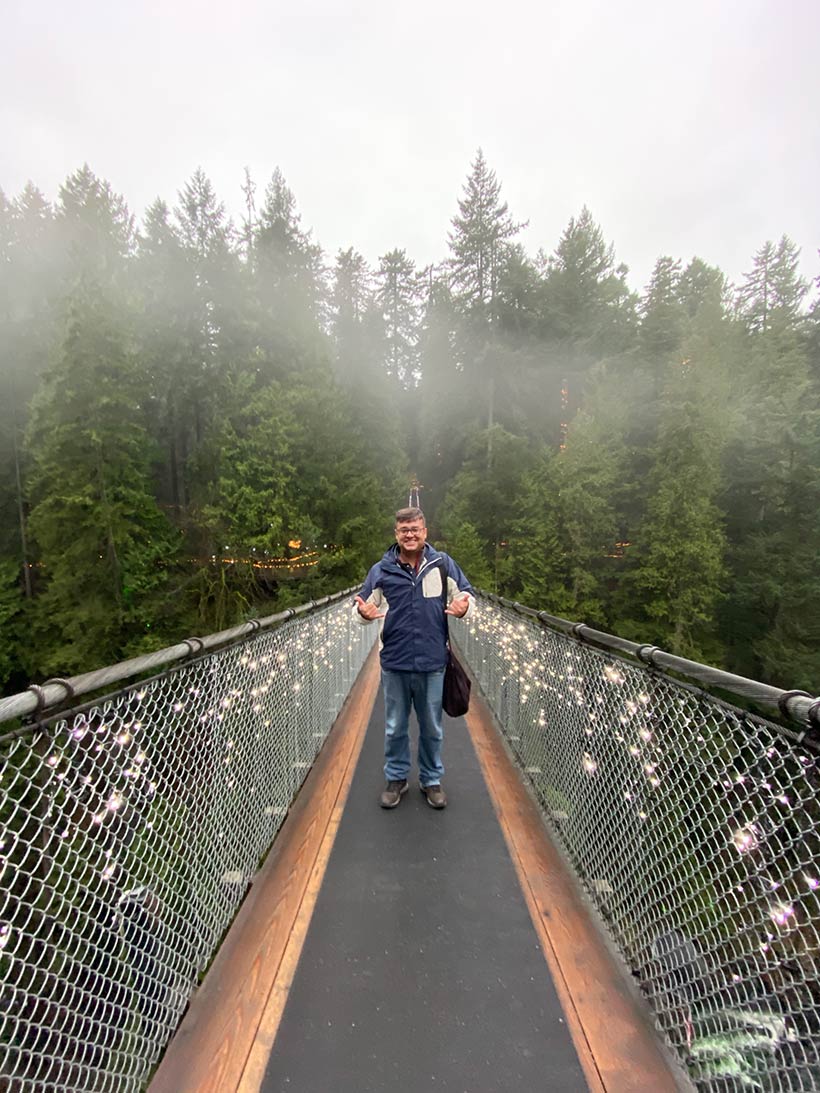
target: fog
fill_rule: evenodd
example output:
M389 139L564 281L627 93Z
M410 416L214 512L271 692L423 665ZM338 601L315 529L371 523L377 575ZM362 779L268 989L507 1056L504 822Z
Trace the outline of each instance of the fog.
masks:
M279 164L294 192L307 227L329 255L353 244L370 261L399 246L420 265L443 259L450 219L475 149L482 146L516 219L530 221L521 238L530 253L553 250L567 221L586 204L629 269L632 288L643 289L657 256L702 257L739 282L762 243L786 233L802 248L803 274L816 277L820 222L816 191L820 154L815 115L820 80L816 61L820 8L813 0L794 0L788 5L746 0L678 5L641 0L615 6L598 0L536 4L419 3L392 7L371 2L277 6L246 0L230 5L140 3L114 8L100 2L31 5L15 0L5 5L0 74L0 187L14 196L30 178L52 201L62 180L84 162L122 194L138 217L158 194L169 201L200 164L234 217L239 217L244 166L263 184Z

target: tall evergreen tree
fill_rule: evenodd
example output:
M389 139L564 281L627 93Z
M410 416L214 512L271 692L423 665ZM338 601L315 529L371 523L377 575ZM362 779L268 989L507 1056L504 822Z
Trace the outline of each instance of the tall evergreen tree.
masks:
M21 537L25 537L24 521L25 509L22 486L25 476L22 448L22 438L28 415L28 404L53 350L59 311L60 279L63 269L59 261L60 249L55 233L53 209L30 183L17 198L10 202L3 197L0 201L0 394L0 553L21 560Z
M512 544L513 565L521 585L520 597L535 596L534 605L558 615L605 627L609 621L609 588L616 574L616 544L625 533L622 525L626 476L629 470L624 432L629 412L622 378L602 374L596 377L595 398L589 399L589 409L578 413L570 426L564 450L545 448L535 473L527 478Z
M426 299L421 322L420 343L422 377L418 388L404 392L403 402L412 406L410 440L408 455L410 468L417 473L425 487L424 506L431 517L444 498L449 483L461 464L466 436L462 420L453 421L453 406L460 405L467 385L459 359L455 331L458 322L445 272L430 265L426 271Z
M727 318L730 302L728 284L723 273L715 267L710 266L700 258L694 257L682 272L677 283L677 294L681 304L690 320L708 311L717 319Z
M615 263L614 245L606 243L601 229L585 205L577 219L573 217L563 233L553 256L541 259L545 277L542 328L544 334L562 343L576 365L588 364L602 355L616 353L631 345L635 327L635 297L626 284L627 266Z
M311 240L311 234L301 228L294 195L286 183L280 169L276 167L265 193L265 201L259 214L254 240L262 310L272 318L285 342L285 351L292 354L298 351L300 340L314 336L313 330L324 321L326 307L321 248Z
M420 360L419 345L424 288L423 276L418 275L413 260L408 258L404 250L394 249L381 257L376 277L377 284L376 299L384 325L385 371L403 387L417 384L419 379Z
M697 660L713 660L720 655L715 639L715 621L725 573L726 537L717 501L721 484L720 473L722 448L719 415L723 400L712 364L687 358L668 367L661 396L658 435L652 446L645 515L635 534L621 593L622 633L637 640L653 642L675 654Z
M38 397L28 441L33 460L31 528L39 549L47 586L36 602L35 637L27 653L29 670L66 675L110 662L154 642L150 631L175 545L169 526L155 504L151 488L152 447L145 426L145 375L132 353L122 315L100 283L81 279L72 297L63 352L49 373Z
M679 351L684 331L685 314L679 293L681 274L681 262L665 255L656 262L651 279L641 303L640 343L644 353L650 360L663 361Z
M190 470L188 461L202 437L204 407L207 401L205 386L202 323L195 272L166 203L158 198L147 210L139 242L137 273L142 312L137 334L141 357L147 371L154 414L151 430L164 452L160 480L160 500L169 506L179 524L184 526L190 497Z
M797 320L801 312L801 306L808 290L807 282L799 275L800 250L785 234L776 245L768 240L754 257L753 267L738 292L736 304L738 313L751 333L756 333L791 327Z
M754 267L738 293L739 311L746 330L743 346L743 371L738 375L735 399L742 413L727 459L730 487L726 494L732 578L722 619L731 667L744 674L761 676L782 686L813 688L820 666L816 620L820 606L820 551L820 400L808 358L802 302L807 287L796 271L794 246L784 237L777 249L768 244L756 255Z
M511 567L506 592L525 604L561 617L575 617L575 602L571 592L570 561L568 545L563 534L562 513L559 498L558 453L552 448L543 447L539 452L536 462L524 477L517 498L517 509L510 533L510 557Z
M367 338L373 332L367 320L373 303L374 292L371 274L363 255L351 248L337 252L331 300L332 326L336 349L336 363L339 374L348 382L362 383L373 370L374 344Z
M68 290L81 278L88 276L111 282L123 278L127 270L127 259L134 254L137 241L135 221L123 197L115 192L109 182L98 178L86 164L68 177L59 190L56 213L57 225L64 241Z
M493 429L492 449L494 453L492 465L488 467L486 457L488 442L483 430L476 430L468 439L463 465L450 484L447 496L436 518L446 541L460 541L466 535L477 536L483 548L485 565L492 574L492 590L496 592L508 577L507 548L515 521L517 502L525 476L535 461L532 448L526 439L513 435L496 424Z
M460 371L464 379L460 396L461 422L466 429L481 428L487 444L486 459L488 474L492 469L499 384L504 383L504 366L509 362L499 320L503 311L502 284L512 262L520 267L520 253L513 250L512 240L524 225L513 221L506 202L501 201L501 186L479 148L458 203L459 212L450 223L448 268L452 303L460 318L455 330L454 344Z
M175 214L182 246L201 263L201 269L205 269L204 263L209 261L216 265L226 262L232 230L226 216L224 203L218 200L212 184L202 169L198 167L190 179L179 193Z
M499 285L510 251L509 241L526 225L513 222L506 203L500 199L501 186L479 147L462 195L458 201L459 213L452 220L453 229L449 235L450 258L449 263L453 298L457 306L467 314L490 321L496 318L496 308Z

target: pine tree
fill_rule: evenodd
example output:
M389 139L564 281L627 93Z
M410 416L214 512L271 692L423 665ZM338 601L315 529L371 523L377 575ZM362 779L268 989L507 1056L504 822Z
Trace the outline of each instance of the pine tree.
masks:
M300 342L314 338L316 330L325 319L326 301L321 247L311 241L311 234L301 228L294 195L286 183L280 169L276 167L265 193L265 203L260 211L254 235L254 244L262 311L272 319L286 343L285 351L292 354L301 348Z
M20 559L21 535L25 539L25 527L20 523L26 509L20 486L25 476L21 440L27 419L27 406L52 352L55 333L59 274L52 208L30 183L19 197L10 202L0 195L0 394L0 554Z
M630 618L623 621L622 631L626 636L656 644L680 656L714 662L719 652L714 639L715 621L725 573L725 531L716 502L721 484L719 473L721 444L703 378L686 360L667 374L658 437L652 449L652 467L646 487L648 496L644 521L636 530L623 591L631 605Z
M142 308L141 320L137 329L140 355L148 374L150 395L155 411L151 430L164 453L160 478L160 500L169 506L177 521L184 525L190 497L189 455L195 451L203 430L202 420L207 399L207 389L203 372L203 338L195 270L185 250L166 203L158 198L147 210L140 238L136 272Z
M127 267L127 259L134 254L137 238L134 219L123 197L115 192L108 182L97 177L86 164L67 178L59 190L56 218L66 249L68 290L85 275L108 281L118 281L124 277Z
M148 237L144 251L145 267L150 282L147 290L156 308L154 321L149 323L152 365L162 414L162 443L169 445L172 504L181 521L190 521L189 501L210 471L201 463L210 431L220 416L230 389L230 376L235 370L250 367L255 355L254 324L251 319L247 288L234 247L235 232L209 179L199 168L178 194L179 202L171 218L161 201L152 210L146 226ZM191 550L197 552L202 544L191 542Z
M820 382L820 295L818 295L811 307L808 320L807 346L811 371L816 383ZM814 281L815 290L820 290L820 274ZM820 258L820 250L817 254Z
M295 472L291 456L291 444L300 427L289 413L286 393L279 383L272 383L255 392L244 375L235 379L239 389L233 392L217 427L209 438L212 451L210 487L201 502L202 515L213 543L228 555L246 559L257 553L275 555L281 552L286 541L298 530L288 494Z
M461 468L450 483L447 495L435 518L446 541L456 540L464 534L468 523L483 546L484 560L493 575L491 589L496 592L508 576L507 547L516 518L517 501L524 479L534 460L532 448L524 438L515 436L497 425L493 427L492 449L494 454L492 466L487 467L486 456L488 442L485 430L476 430L469 438Z
M448 236L450 251L449 266L453 300L465 314L489 321L497 319L497 299L500 283L510 252L510 241L525 225L514 222L509 214L507 203L500 200L501 186L479 147L461 197L458 201L459 214L452 219L453 230Z
M362 384L375 369L375 345L367 336L373 333L367 322L374 296L371 274L363 255L351 248L337 252L331 300L332 327L336 351L336 364L339 375L347 382Z
M457 319L445 272L430 265L426 271L426 297L420 332L421 380L418 388L405 392L403 401L413 408L404 418L410 421L409 464L425 485L424 504L431 516L443 500L449 483L461 464L466 436L462 416L453 421L452 407L459 404L468 385L459 362L455 333Z
M420 360L419 345L424 287L423 279L416 271L414 262L408 258L404 250L394 249L381 257L376 277L377 287L375 299L380 311L384 328L385 359L384 364L386 373L404 387L417 384L419 379Z
M565 553L569 617L605 628L610 620L609 589L615 574L619 542L622 538L624 482L628 467L626 450L618 424L609 421L599 422L591 415L581 410L569 427L565 450L557 454L555 469L563 545Z
M23 635L23 602L20 585L20 567L15 559L7 559L0 557L0 694L7 683L20 669L19 652Z
M175 215L182 245L205 268L204 263L213 263L216 267L227 260L232 229L226 217L224 203L218 200L212 184L201 168L197 169L178 195L179 203L175 211Z
M535 465L524 477L517 499L517 512L511 529L509 550L511 570L507 588L509 594L529 606L558 616L575 618L576 605L571 590L569 546L563 533L563 524L559 496L558 454L552 449L543 448Z
M534 333L538 318L540 288L540 277L534 264L528 257L520 244L512 244L508 250L505 264L500 276L496 301L499 324L507 336L520 340L530 339Z
M450 253L447 263L451 301L459 319L455 328L454 345L459 372L464 376L459 397L461 429L482 428L487 445L486 470L492 474L499 388L505 384L504 366L510 361L500 321L505 308L502 287L512 288L505 276L513 263L520 268L520 251L516 252L511 241L524 225L513 221L506 202L501 201L501 186L479 148L458 203L459 213L451 221L453 228L448 237Z
M705 263L702 259L695 257L682 272L677 284L677 296L686 314L690 320L708 311L717 319L728 318L729 304L729 291L726 279L720 270Z
M601 228L595 223L586 205L578 218L571 218L552 257L541 259L544 275L542 333L561 342L577 364L587 364L603 355L620 352L631 344L635 327L635 298L626 284L627 266L615 264L614 246L606 244Z
M151 627L175 547L167 522L157 508L151 492L152 449L145 426L145 377L132 354L123 320L101 283L86 279L79 282L72 299L63 351L39 393L29 435L29 450L33 460L31 529L38 546L47 584L36 602L34 637L27 651L29 671L68 674L114 661L152 642Z
M754 257L753 267L737 294L736 307L739 315L751 333L761 333L772 330L790 328L798 319L808 286L798 272L801 252L785 234L776 246L768 240Z
M684 330L685 312L680 301L679 290L681 275L681 262L665 255L656 262L651 279L641 303L640 344L648 359L660 362L679 352Z
M739 420L727 458L729 485L726 498L732 577L722 621L731 667L742 674L755 675L780 686L813 689L820 667L817 651L820 634L815 623L820 607L820 550L820 397L810 363L801 304L807 288L795 269L796 248L784 237L777 249L768 243L756 256L754 268L738 294L738 310L745 327L742 371L738 372L734 397L739 409Z

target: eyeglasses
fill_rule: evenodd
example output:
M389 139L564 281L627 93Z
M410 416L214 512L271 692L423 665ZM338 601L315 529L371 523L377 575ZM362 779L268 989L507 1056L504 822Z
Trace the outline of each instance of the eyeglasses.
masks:
M426 527L402 527L396 529L396 535L400 537L404 537L413 535L417 535L425 531Z

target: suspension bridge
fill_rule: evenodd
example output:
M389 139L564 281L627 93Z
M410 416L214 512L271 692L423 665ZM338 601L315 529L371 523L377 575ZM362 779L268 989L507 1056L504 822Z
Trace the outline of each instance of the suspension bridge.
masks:
M820 700L799 691L780 691L485 594L451 632L475 681L468 716L445 723L448 810L434 813L415 792L391 813L379 809L383 721L374 628L359 625L346 592L83 676L52 680L0 702L0 869L0 1093L243 1091L501 1091L817 1090L820 1086L820 808L817 803Z

